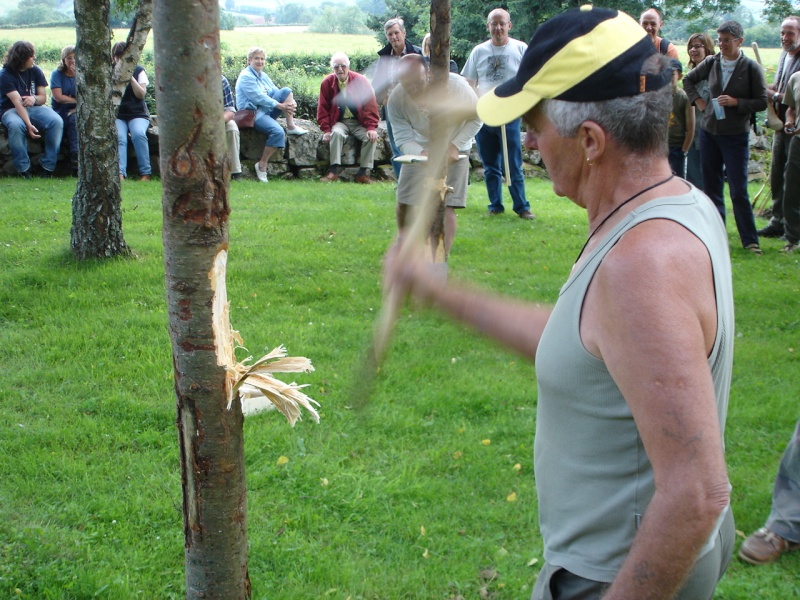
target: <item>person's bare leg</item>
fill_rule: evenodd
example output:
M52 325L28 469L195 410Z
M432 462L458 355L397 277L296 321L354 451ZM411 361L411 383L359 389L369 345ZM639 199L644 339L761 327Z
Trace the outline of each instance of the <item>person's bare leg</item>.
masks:
M396 219L398 231L398 241L402 239L402 237L405 232L406 220L409 207L408 205L397 203L396 208Z
M446 207L444 214L444 238L445 260L449 259L451 248L452 248L457 228L457 218L455 209L451 207Z
M269 159L276 150L276 147L265 146L260 159L258 163L260 169L265 172L267 171L267 164Z
M291 130L295 128L294 117L293 119L294 111L284 111L284 115L286 119L287 127L288 130ZM294 104L294 100L293 93L290 93L284 102L285 103L290 105Z

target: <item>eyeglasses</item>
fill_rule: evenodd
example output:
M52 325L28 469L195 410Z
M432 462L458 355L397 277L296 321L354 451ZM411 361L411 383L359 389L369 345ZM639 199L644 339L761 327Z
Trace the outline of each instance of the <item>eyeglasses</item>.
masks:
M726 39L718 38L715 42L719 45L732 43L741 39L743 38L734 38Z
M698 44L691 45L687 48L690 49L696 49L694 50L705 48L705 45L703 44Z
M350 66L346 64L333 64L332 67L333 70L344 69L348 68Z

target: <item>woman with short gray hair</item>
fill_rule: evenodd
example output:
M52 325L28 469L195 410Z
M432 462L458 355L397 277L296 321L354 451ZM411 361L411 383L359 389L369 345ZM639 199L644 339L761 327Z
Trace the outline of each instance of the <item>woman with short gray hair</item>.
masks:
M757 231L748 192L749 136L753 114L767 108L766 82L761 67L742 53L743 28L737 21L727 20L717 28L719 53L707 57L684 77L683 84L689 100L702 112L699 141L703 179L703 190L711 199L725 220L724 182L727 178L734 215L742 246L756 255L761 255ZM699 83L707 80L711 101L707 102L702 98Z

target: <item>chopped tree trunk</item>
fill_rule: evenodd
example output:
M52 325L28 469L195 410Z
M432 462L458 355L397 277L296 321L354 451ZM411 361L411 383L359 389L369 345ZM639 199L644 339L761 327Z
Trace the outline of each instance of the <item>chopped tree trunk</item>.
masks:
M215 312L225 312L225 318L216 320L227 325L227 300L225 296L225 258L227 254L229 214L229 175L225 153L217 3L188 0L156 0L153 6L156 76L156 101L159 117L160 162L163 191L163 242L170 335L172 343L182 475L187 599L237 600L251 597L247 564L246 497L242 410L238 396L228 409L230 388L224 365L230 360L230 332L214 330Z
M72 208L71 250L78 259L100 258L127 255L130 251L123 238L117 139L111 100L111 62L109 17L110 1L75 0L75 8L77 43L76 47L77 121L79 145L79 177Z

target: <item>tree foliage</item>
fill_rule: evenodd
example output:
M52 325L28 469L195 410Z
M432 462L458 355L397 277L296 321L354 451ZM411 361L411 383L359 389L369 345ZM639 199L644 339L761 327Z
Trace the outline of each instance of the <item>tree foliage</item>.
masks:
M365 23L366 15L358 6L352 5L334 4L329 3L321 5L322 13L317 16L311 23L308 30L315 33L363 34L369 31Z
M275 22L280 25L301 24L309 24L313 19L313 14L311 9L302 4L294 2L280 5L275 14Z
M796 0L765 0L762 14L769 23L776 24L780 23L785 17L792 15L800 15L800 1Z
M220 7L219 16L219 26L220 30L233 30L237 24L237 19L235 15L221 8Z
M510 13L513 26L511 36L527 42L541 23L553 16L571 8L575 8L585 4L586 0L509 0L490 6L481 0L461 0L452 4L451 39L451 54L461 64L476 44L487 39L486 18L489 11L496 6L506 8ZM673 0L668 3L649 0L614 0L602 4L625 11L636 19L645 10L654 5L665 10L665 21L679 20L695 31L703 31L716 26L725 15L732 15L739 5L739 0ZM417 44L428 30L429 16L429 3L421 0L386 0L386 11L367 19L367 26L376 33L376 37L382 44L386 43L382 24L388 19L399 15L405 20L408 38ZM798 0L767 0L767 4L778 2L792 2L796 4Z
M58 4L57 0L20 0L16 9L11 11L4 17L0 21L0 26L14 27L25 26L48 25L62 25L74 23L74 19L70 14L58 11Z

